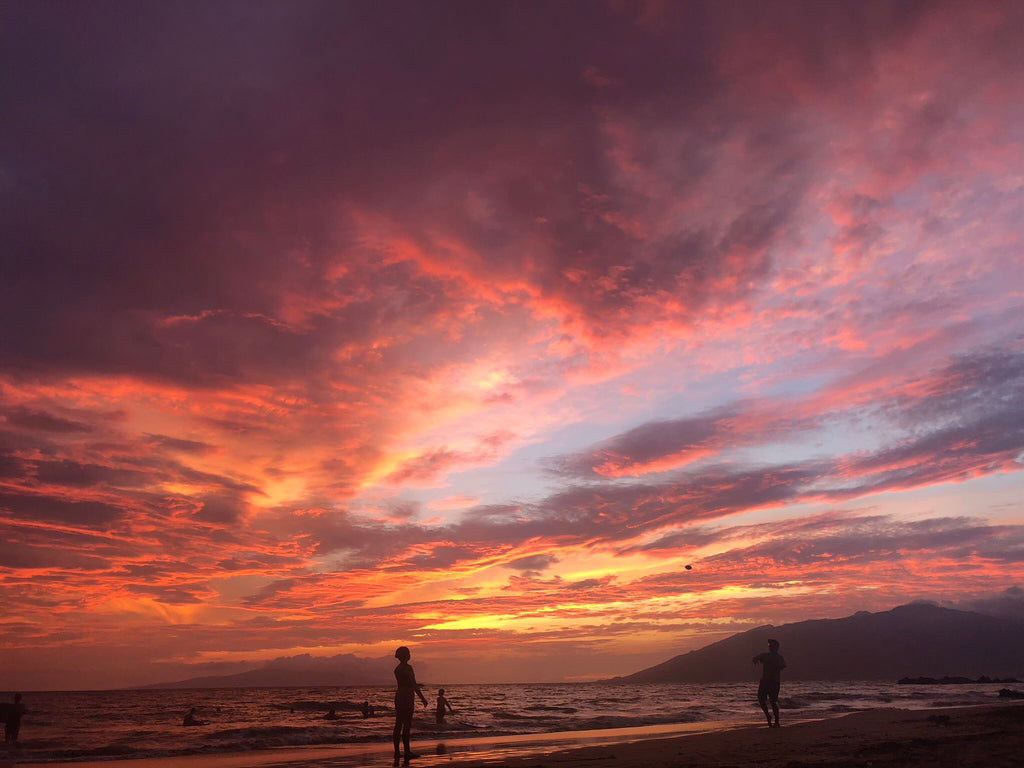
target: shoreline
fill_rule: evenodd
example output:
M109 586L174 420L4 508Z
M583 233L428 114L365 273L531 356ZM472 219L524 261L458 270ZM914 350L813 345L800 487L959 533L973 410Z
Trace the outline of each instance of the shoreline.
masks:
M1019 766L1024 749L1024 702L1002 702L977 706L934 709L872 709L816 720L798 721L776 730L744 721L721 721L602 730L504 736L482 736L448 740L413 738L413 748L420 756L412 761L412 768L438 768L449 765L461 768L543 768L556 765L560 768L644 768L754 766L761 768L810 768L932 766L939 768L1008 768ZM280 748L238 753L185 755L173 757L33 763L16 761L16 755L2 753L0 768L44 767L57 768L350 768L369 765L391 766L391 743L372 743Z
M413 732L412 747L418 757L411 766L425 768L443 763L485 760L491 765L501 756L513 757L543 754L586 747L690 735L715 731L724 731L751 727L747 721L722 720L600 729L497 735L464 736L445 739L434 736L418 738ZM50 768L80 768L87 766L110 768L182 768L200 765L204 768L235 768L283 766L302 768L309 766L351 766L391 762L393 751L390 741L374 741L302 746L274 747L241 752L195 753L161 757L65 760L48 762L11 762L11 756L0 753L0 768L27 768L32 765Z

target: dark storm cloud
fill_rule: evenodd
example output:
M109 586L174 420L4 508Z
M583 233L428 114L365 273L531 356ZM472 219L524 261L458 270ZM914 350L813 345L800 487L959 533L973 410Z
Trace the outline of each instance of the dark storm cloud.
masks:
M838 495L860 496L876 492L965 479L976 474L1009 470L1014 467L1018 455L1024 448L1024 414L1014 407L1004 412L961 426L938 430L908 444L880 451L862 461L852 462L846 472L852 479L845 491L837 488Z
M104 571L110 567L110 558L71 547L67 537L52 536L40 541L37 537L26 536L24 532L8 526L3 526L0 541L0 567L19 571L32 570L66 569L78 572Z
M800 566L820 563L824 560L851 566L858 562L891 562L922 553L963 563L975 556L995 563L1024 563L1024 526L994 525L972 518L936 518L918 521L901 521L890 517L864 516L809 517L795 524L764 528L765 539L753 546L740 548L704 560L710 567L720 560L756 562L761 558L780 565ZM756 532L748 528L747 535Z
M904 425L912 428L922 423L944 423L952 426L961 425L995 414L1015 415L1013 405L1024 393L1024 353L1014 348L980 350L958 355L943 369L916 380L925 386L924 396L899 396L888 404L888 415Z
M123 488L137 488L146 486L154 482L151 473L129 469L87 464L66 460L35 462L35 477L41 483L48 485L56 485L86 487L99 485Z
M85 527L104 527L124 517L127 512L118 505L96 500L70 500L52 496L5 492L0 492L0 510L16 519L33 520L79 525Z
M845 402L827 394L795 402L782 400L733 405L693 417L650 422L608 439L584 452L549 461L554 473L591 479L598 474L614 477L684 466L699 459L717 456L738 447L792 441L809 430L871 413L880 414L910 435L907 440L854 459L848 469L852 477L865 477L864 484L853 487L854 496L903 484L947 480L951 473L975 471L979 462L1012 460L1015 450L1024 448L1024 411L1016 405L1024 399L1024 354L1005 348L960 355L944 367L894 387L896 394L881 393L873 402Z
M992 575L997 582L1009 567L1024 563L1024 526L998 525L973 517L940 517L906 522L890 515L876 515L853 512L830 512L786 521L708 528L695 527L642 547L652 552L661 549L673 552L702 547L711 535L718 551L700 559L692 570L640 578L630 588L643 595L700 594L739 584L752 589L785 590L795 579L807 590L865 587L876 588L877 572L899 573L904 588L927 589L936 569L942 569L966 587L990 589ZM992 609L1013 613L1012 589L1006 601L993 601Z
M165 435L146 435L145 439L148 443L183 453L201 455L210 453L216 450L214 446L198 441L180 439Z
M400 566L393 566L388 570L413 570L417 571L446 570L461 562L471 561L480 557L481 553L477 548L465 545L442 544L433 544L428 552L417 553L405 559Z
M682 454L700 453L712 442L716 443L736 414L717 414L647 423L612 438L591 450L568 458L552 460L552 467L555 472L582 476L593 475L597 469L609 464L617 470L648 466L651 462Z
M265 605L273 603L281 599L287 600L290 593L296 588L314 586L318 579L314 577L301 578L278 579L271 583L263 586L253 595L246 599L246 605Z
M22 407L8 409L4 414L6 421L10 426L36 431L64 434L71 433L88 433L93 431L94 427L88 424L73 420L64 418L42 411L37 411Z
M240 495L231 493L217 493L203 496L198 500L202 503L193 516L199 522L230 525L238 523L245 515L249 506Z
M558 558L552 555L533 555L513 560L507 563L505 567L516 570L527 572L540 572L546 570L558 562Z
M392 526L357 516L346 510L333 510L319 509L312 513L305 512L298 514L284 508L271 515L267 522L268 528L283 539L294 539L304 543L317 555L324 556L332 554L342 556L345 568L374 567L396 553L402 553L408 545L433 541L433 536L419 526L411 524Z
M784 238L810 173L809 144L789 122L783 104L744 141L751 173L746 210L700 229L649 238L616 224L651 204L608 160L608 130L625 114L643 114L649 125L669 125L688 114L691 124L681 144L639 151L637 165L674 169L664 180L676 196L707 178L715 150L738 137L721 126L747 124L755 117L743 100L732 98L716 57L744 43L733 34L734 10L711 3L688 3L675 8L593 4L581 22L577 5L455 2L374 4L306 2L259 4L220 1L196 5L107 3L100 13L67 3L8 4L2 83L8 151L2 155L6 276L0 294L0 321L20 331L0 338L0 363L28 370L128 373L201 383L253 376L271 380L314 370L337 343L387 320L386 311L369 303L300 329L281 325L281 290L319 300L335 295L325 271L338 259L358 267L357 234L344 217L353 210L372 210L417 228L443 214L459 237L477 251L479 274L526 275L544 295L571 301L596 335L622 332L645 296L669 290L696 309L724 278L755 278L769 269L768 247ZM744 7L743 21L770 34L780 13L802 31L853 24L866 33L844 41L843 67L809 35L788 34L776 41L811 87L825 89L871 56L872 43L903 35L927 7L913 3L899 13L807 5L800 10L754 3ZM480 188L495 216L454 215L450 198L464 198ZM338 291L355 295L387 270L380 263ZM420 311L434 315L442 307L428 301ZM542 243L538 259L522 253ZM424 284L428 296L445 289Z
M246 552L237 554L231 557L220 560L215 563L216 569L229 573L246 571L257 572L263 572L299 566L303 561L295 555L277 554L270 552Z
M29 517L33 507L39 510L39 519L48 519L54 510L83 510L83 520L94 519L94 515L85 514L86 510L108 509L110 514L100 516L105 520L117 509L131 509L164 515L171 506L169 494L149 490L164 482L188 482L207 489L219 489L197 499L209 503L209 509L221 510L214 517L223 518L229 506L237 510L241 508L243 494L261 492L258 487L226 476L194 469L159 454L124 454L120 445L103 463L83 462L70 459L33 459L8 457L0 465L9 480L19 488L21 492L13 493L15 485L8 487L12 493L9 508ZM119 504L100 502L82 495L89 492L119 493ZM98 450L95 455L102 456L103 450Z
M155 599L169 605L189 605L203 603L210 598L212 591L204 586L198 586L192 589L180 586L141 584L128 582L124 584L125 591L129 593Z
M23 462L16 457L11 455L0 454L0 478L14 478L21 477L25 472L25 466Z
M768 403L736 403L707 414L684 418L648 422L572 456L553 459L550 463L552 471L558 474L581 477L639 475L654 471L677 468L746 445L755 445L778 438L795 439L802 433L820 426L827 419L825 414L806 415Z
M410 481L425 480L432 480L439 476L443 476L448 468L465 461L468 457L464 454L445 449L438 449L403 463L401 467L387 477L388 481L393 483L400 484Z
M1015 585L999 594L965 601L954 606L962 610L969 610L990 615L1024 620L1024 588Z

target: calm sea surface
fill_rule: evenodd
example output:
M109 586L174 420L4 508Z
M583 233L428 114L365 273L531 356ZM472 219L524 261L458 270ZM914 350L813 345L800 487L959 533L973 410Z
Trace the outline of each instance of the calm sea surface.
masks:
M334 687L326 688L272 688L25 693L26 715L23 720L20 743L12 755L19 763L159 757L193 754L236 753L275 747L353 743L389 743L393 721L393 687ZM423 687L432 707L416 709L413 741L600 729L709 721L760 722L755 684L598 684L468 685L446 687L446 695L455 709L441 728L434 721L435 689ZM934 708L998 702L999 684L919 686L872 682L851 683L784 682L780 703L785 721L812 719L872 708ZM209 726L183 727L182 718L193 706ZM365 720L359 709L366 700L377 710L375 716ZM324 716L333 707L340 719L326 720Z

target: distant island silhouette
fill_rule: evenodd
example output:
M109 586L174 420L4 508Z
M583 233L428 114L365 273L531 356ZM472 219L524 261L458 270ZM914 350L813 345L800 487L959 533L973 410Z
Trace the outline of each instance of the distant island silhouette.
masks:
M954 677L947 676L942 678L926 677L919 677L913 678L907 677L901 678L896 682L901 685L949 685L1018 683L1021 681L1016 678L1011 677L1007 678L990 678L986 675L975 679L960 676Z
M768 637L776 637L785 649L788 666L784 674L787 680L882 680L897 681L901 678L923 677L940 679L944 677L978 678L989 675L993 681L1024 677L1024 622L915 602L876 614L863 611L845 618L810 620L774 627L769 625L743 632L630 675L603 681L628 683L649 682L707 683L751 681L752 677L745 660L762 648Z
M753 679L749 661L752 653L761 651L769 637L778 638L787 652L786 680L844 680L959 679L974 682L985 676L993 682L1011 682L1024 677L1024 622L916 603L877 613L862 611L846 618L809 620L775 627L770 625L743 632L627 676L616 677L600 682L681 682L690 683L749 682ZM348 655L323 658L306 655L277 659L258 669L231 675L196 677L179 681L148 685L143 688L204 688L373 685L392 686L391 659L370 660Z
M157 683L138 687L144 689L296 687L324 687L354 685L383 686L393 685L392 660L388 657L380 659L366 659L349 654L343 654L330 657L315 657L308 654L275 659L260 668L233 674L196 677L178 681Z

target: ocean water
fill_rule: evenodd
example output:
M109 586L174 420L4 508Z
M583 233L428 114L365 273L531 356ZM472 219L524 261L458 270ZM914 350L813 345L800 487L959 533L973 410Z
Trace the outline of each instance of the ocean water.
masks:
M25 715L15 757L19 764L245 752L258 749L352 743L391 743L393 687L329 687L166 690L134 690L24 693ZM423 687L431 706L417 708L413 726L413 742L476 736L499 736L719 721L759 723L762 719L754 684L527 684L446 686L446 695L455 710L439 728L434 719L435 689ZM784 721L815 719L859 710L879 708L921 709L996 703L1001 684L922 686L872 682L784 682L780 702ZM181 720L192 706L210 725L184 728ZM375 716L364 720L359 708L367 700L376 710ZM326 720L324 716L333 707L340 719Z

